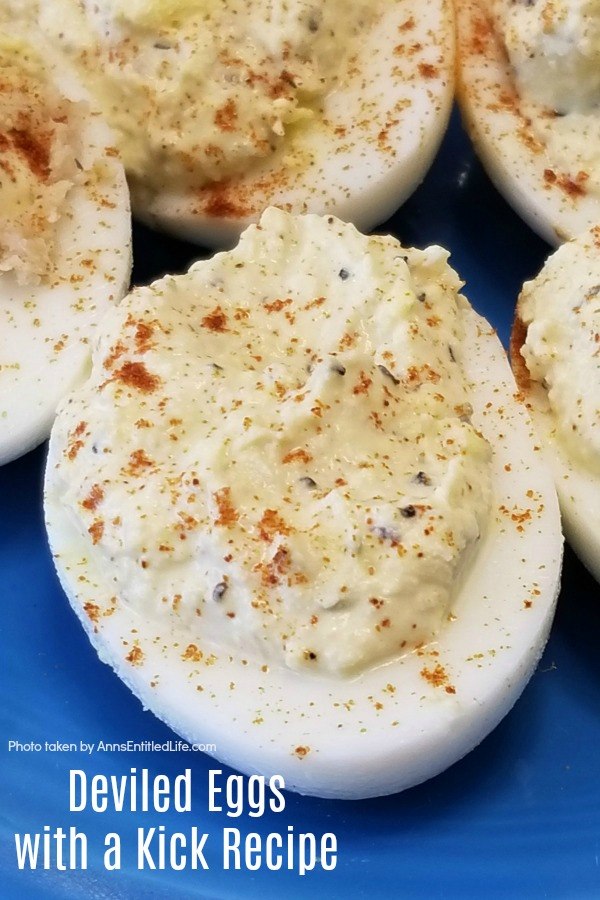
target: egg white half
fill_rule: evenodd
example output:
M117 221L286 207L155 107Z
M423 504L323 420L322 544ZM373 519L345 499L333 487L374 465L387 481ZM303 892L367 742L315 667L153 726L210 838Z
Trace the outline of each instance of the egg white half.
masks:
M281 152L237 181L220 183L192 196L169 193L148 197L142 187L132 183L132 200L136 214L153 226L165 228L184 238L212 246L231 245L250 222L256 221L264 208L271 204L295 213L333 214L367 232L385 220L409 197L427 173L446 130L454 94L454 25L452 4L446 0L434 0L426 4L415 4L407 0L388 4L376 26L366 34L351 61L352 74L343 73L338 88L325 99L324 117L297 131ZM309 163L297 167L289 163L296 157Z
M80 162L85 176L71 188L65 200L62 214L55 227L56 270L49 279L38 284L19 284L15 272L0 272L0 464L6 463L38 445L48 436L59 400L87 376L91 355L89 341L95 327L104 311L121 299L128 287L131 268L131 222L129 196L123 167L115 153L112 133L98 114L91 114L85 122ZM86 95L73 73L54 60L53 75L59 90L67 99L75 101L86 99ZM52 57L51 50L36 48L47 64Z
M278 150L240 177L233 177L204 187L156 190L142 177L129 177L134 214L150 225L204 245L218 247L234 245L242 230L270 204L295 213L312 212L335 215L367 231L388 218L415 189L427 172L445 132L453 100L455 47L453 6L450 0L435 0L421 5L407 0L384 3L381 17L361 37L341 73L337 87L325 98L324 113L288 133ZM54 17L46 9L45 29L55 28L57 43L62 39Z
M524 294L519 297L511 339L511 359L518 383L525 396L542 444L544 456L553 473L558 494L565 536L589 571L600 581L600 532L598 525L600 502L600 477L570 453L557 429L557 421L550 404L546 387L531 378L521 351L527 332L527 324L520 318ZM556 285L556 292L565 291L565 282L568 282L568 297L575 309L588 288L596 286L592 271L599 268L600 252L600 228L595 228L561 247L553 256L537 278L525 285L524 292L535 293L537 283L552 279L552 271L561 278L562 283ZM581 262L582 258L590 261L588 269Z
M308 676L203 642L195 661L185 652L190 638L184 629L167 625L163 631L114 597L108 573L96 566L58 495L54 469L64 450L54 431L50 444L45 492L47 530L60 581L101 660L109 664L144 705L190 742L215 743L218 760L246 773L282 774L288 788L307 794L336 798L361 798L398 792L437 774L476 746L510 709L536 667L549 633L557 594L562 555L562 541L556 493L537 446L525 407L515 396L515 384L503 349L486 322L465 305L467 375L473 387L474 422L493 446L494 512L488 532L462 585L451 619L431 645L350 679Z
M496 187L531 228L552 245L557 245L600 220L600 197L585 188L585 179L574 180L573 173L580 173L586 168L575 150L569 162L569 172L565 172L549 154L547 148L532 128L530 119L523 113L513 73L500 37L495 31L488 0L457 0L457 92L463 119L479 156Z

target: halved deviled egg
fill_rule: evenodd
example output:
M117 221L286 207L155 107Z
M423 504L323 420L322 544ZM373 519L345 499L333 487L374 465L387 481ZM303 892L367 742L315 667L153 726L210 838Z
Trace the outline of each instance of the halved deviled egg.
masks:
M244 233L237 248L133 293L104 319L89 381L63 404L51 437L45 492L47 529L60 581L99 654L149 708L190 741L216 744L218 759L246 772L280 773L293 790L330 797L364 797L398 791L437 773L476 745L513 705L539 659L551 624L563 547L556 498L499 340L459 294L460 283L442 248L405 249L392 237L366 237L334 217L294 217L272 208Z
M128 287L131 264L131 230L128 192L124 172L109 129L92 109L76 77L42 45L31 46L23 37L9 35L3 26L0 48L0 464L19 456L47 438L59 400L88 374L91 355L89 341L100 316L123 296Z
M518 4L509 0L457 0L458 44L458 94L464 120L478 152L496 186L532 228L554 246L600 221L600 7L598 0L541 0Z
M548 260L537 277L525 284L518 302L511 343L511 356L517 380L526 398L543 443L544 453L554 473L566 536L589 570L600 580L600 326L600 226L596 226L558 249Z
M268 0L180 0L166 3L161 0L104 0L80 3L75 0L46 0L38 5L38 23L78 68L115 131L129 177L134 213L147 222L194 241L217 247L234 243L243 228L270 203L294 212L332 212L366 230L387 218L421 182L440 143L448 121L454 90L454 26L451 0L415 4L407 0L362 0L358 2L299 0L277 5Z

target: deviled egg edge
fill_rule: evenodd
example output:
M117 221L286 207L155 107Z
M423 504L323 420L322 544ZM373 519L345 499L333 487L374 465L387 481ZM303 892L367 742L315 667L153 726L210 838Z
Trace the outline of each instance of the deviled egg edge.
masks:
M526 411L518 397L506 357L493 331L464 303L467 336L466 368L473 387L474 422L494 447L494 512L488 533L464 582L450 621L430 645L351 679L304 677L291 670L252 659L211 644L189 644L189 636L171 623L164 632L113 596L109 573L100 570L88 553L54 491L53 470L63 449L53 432L50 444L45 489L46 523L57 572L68 599L102 660L112 667L142 703L192 743L215 743L217 759L245 772L281 773L290 789L318 796L348 798L376 796L402 790L437 774L476 746L508 712L528 681L542 653L552 621L562 558L562 538L555 491Z
M495 29L487 0L456 0L457 29L457 97L463 120L477 153L494 185L526 223L549 244L556 246L597 222L600 217L600 199L587 191L585 177L577 180L549 158L546 148L531 128L531 122L521 109L521 103L505 48Z

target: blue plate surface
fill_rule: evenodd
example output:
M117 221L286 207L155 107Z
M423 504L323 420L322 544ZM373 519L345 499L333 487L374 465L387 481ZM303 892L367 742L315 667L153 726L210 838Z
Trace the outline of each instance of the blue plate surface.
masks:
M0 895L4 898L100 898L369 897L463 898L467 897L600 898L600 588L568 551L557 617L541 664L514 710L482 745L442 775L401 795L361 802L324 801L287 794L283 812L234 818L208 809L208 771L220 766L204 754L168 750L85 752L44 747L53 744L175 740L171 731L147 712L94 653L58 585L46 545L41 506L41 484L46 446L0 469L1 726L0 811ZM495 325L506 344L520 283L537 272L549 250L508 208L485 176L455 116L437 161L420 189L381 231L392 231L407 244L441 243L449 248L473 305ZM172 776L192 767L192 812L69 812L69 770L118 776L143 769ZM225 870L221 853L221 832L232 827L261 835L335 832L339 849L336 869L298 874L296 869ZM137 869L136 830L161 826L170 833L209 832L205 850L209 870ZM74 827L88 838L88 868L57 871L55 854L49 868L18 870L14 834L45 832ZM164 272L182 270L198 253L197 248L136 228L134 282L144 283ZM104 836L115 831L122 837L122 866L109 872L103 864Z

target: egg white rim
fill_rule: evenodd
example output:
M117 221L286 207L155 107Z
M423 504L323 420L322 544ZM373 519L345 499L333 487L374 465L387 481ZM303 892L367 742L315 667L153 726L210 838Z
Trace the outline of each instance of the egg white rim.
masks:
M529 410L539 434L545 459L553 474L559 501L565 537L583 563L596 580L600 582L600 534L589 524L598 518L598 500L600 493L600 480L583 464L579 464L570 456L557 428L557 422L549 402L547 391L542 384L531 379L525 360L520 352L526 338L528 326L521 319L520 310L523 294L518 299L511 338L511 363L519 385L526 399ZM587 231L572 240L580 247L597 246L600 254L600 236L594 244L594 235ZM535 280L527 286L534 291Z
M355 799L397 792L437 774L477 745L506 714L520 694L541 656L553 618L562 558L562 539L556 495L550 474L542 462L527 412L515 395L515 383L500 343L485 321L469 309L465 313L468 337L467 373L473 384L476 426L482 429L493 445L496 513L455 606L455 616L431 646L348 681L311 677L249 659L245 664L227 651L204 643L200 661L183 660L188 641L185 633L174 629L160 638L157 627L113 599L105 574L95 568L54 491L52 469L62 449L51 436L45 487L45 515L50 544L61 585L101 659L110 665L143 704L191 743L216 744L216 758L246 773L283 774L288 788L316 796ZM503 411L493 421L487 403ZM516 450L511 454L506 446L509 431Z
M589 524L597 513L599 484L597 479L583 467L577 467L565 452L561 442L556 433L556 426L547 401L547 395L542 386L532 385L527 392L527 399L531 414L543 445L545 458L553 473L559 500L565 537L578 556L597 581L600 581L600 536Z
M485 0L456 0L457 34L457 96L464 123L485 168L493 183L524 221L551 245L556 246L600 220L600 197L587 193L582 186L574 183L547 154L546 149L531 129L528 119L521 111L519 98L504 47L494 28ZM575 159L572 168L578 168Z
M265 207L273 205L295 213L333 214L366 232L387 219L412 193L425 176L437 152L448 123L454 95L455 47L454 14L452 0L431 0L426 4L415 4L409 0L395 0L384 5L384 15L362 39L351 63L368 74L334 90L325 100L325 123L316 118L314 126L298 129L275 155L253 169L247 176L199 189L191 200L187 193L153 193L130 178L134 214L142 221L188 240L215 247L232 246L247 225L257 220ZM348 134L348 109L363 109L355 131ZM303 159L317 160L307 168L289 166L291 152Z

